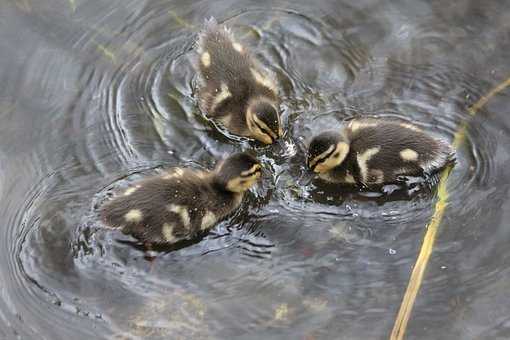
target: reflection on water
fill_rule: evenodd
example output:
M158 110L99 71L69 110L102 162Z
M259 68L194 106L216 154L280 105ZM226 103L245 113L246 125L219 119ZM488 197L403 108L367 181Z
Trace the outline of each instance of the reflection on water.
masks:
M135 338L169 339L281 338L290 339L379 339L388 337L433 207L434 194L426 193L403 199L371 198L355 193L332 193L309 179L304 164L304 148L312 134L355 115L374 114L405 119L450 141L469 116L467 108L510 73L508 27L510 8L506 2L446 1L379 2L371 0L350 4L346 1L278 1L262 5L254 1L186 1L18 0L0 5L0 70L3 82L0 88L0 234L0 339ZM469 123L466 142L458 152L458 162L449 180L450 202L407 333L409 338L477 339L510 337L510 304L507 297L510 288L509 213L510 117L507 110L508 92L502 92ZM261 184L237 212L201 240L179 250L161 254L152 268L126 237L103 229L97 219L97 208L116 189L167 166L182 164L197 167L213 167L214 160L234 151L254 148L267 169ZM274 146L264 147L224 136L198 112L194 96L195 76L190 62L195 36L205 16L225 21L278 77L284 98L284 117L288 130L284 140Z

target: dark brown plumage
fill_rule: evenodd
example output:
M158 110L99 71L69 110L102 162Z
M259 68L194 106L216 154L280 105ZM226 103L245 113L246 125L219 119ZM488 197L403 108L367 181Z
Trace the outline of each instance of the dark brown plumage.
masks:
M367 186L399 182L402 176L420 176L433 174L450 162L454 160L454 152L449 144L442 140L434 138L415 126L411 124L398 121L372 118L351 120L341 131L328 131L314 137L310 144L308 154L308 164L315 171L319 173L319 177L330 182L358 184ZM335 154L342 154L335 159Z
M123 193L104 205L101 211L102 220L108 226L121 229L123 233L131 235L147 244L171 244L182 240L194 238L199 233L209 229L233 211L240 205L245 191L254 184L259 177L261 169L257 159L247 154L242 153L231 156L217 166L213 172L179 168L175 168L162 175L146 179L134 184Z
M209 117L219 122L232 133L239 135L257 139L267 144L273 143L282 133L279 112L279 97L275 79L268 71L263 69L260 63L253 57L248 49L235 40L229 29L216 23L215 19L209 19L199 37L197 45L198 54L199 86L198 93L200 109Z

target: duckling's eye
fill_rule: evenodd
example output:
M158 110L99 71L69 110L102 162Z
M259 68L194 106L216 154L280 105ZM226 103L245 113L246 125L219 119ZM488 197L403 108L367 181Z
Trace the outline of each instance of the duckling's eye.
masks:
M335 153L331 156L334 158L338 158L340 155L340 153L338 152Z

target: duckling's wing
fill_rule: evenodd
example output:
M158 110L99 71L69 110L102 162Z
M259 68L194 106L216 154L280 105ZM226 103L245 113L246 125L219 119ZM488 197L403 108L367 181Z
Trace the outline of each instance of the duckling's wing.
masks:
M147 179L136 184L104 205L101 212L102 221L108 226L121 229L125 234L129 234L145 242L154 243L173 243L180 240L192 237L196 233L192 227L193 211L191 205L194 198L200 194L196 189L198 181L187 170Z
M393 182L401 176L419 176L436 172L442 168L453 159L454 154L448 143L429 135L413 125L391 121L373 120L357 120L348 124L351 150L356 155L356 164L361 182Z
M230 30L224 26L220 25L214 20L209 19L206 23L204 28L199 35L198 43L199 63L199 67L202 77L202 82L216 86L219 89L222 83L227 84L231 93L235 95L237 91L242 91L243 80L250 78L251 57L248 51L244 49L242 45L235 41L234 37Z

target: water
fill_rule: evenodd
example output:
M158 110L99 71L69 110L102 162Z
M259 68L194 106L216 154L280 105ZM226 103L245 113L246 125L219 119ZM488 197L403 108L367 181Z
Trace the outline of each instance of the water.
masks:
M388 339L435 201L434 194L421 193L406 199L399 197L373 198L354 193L334 193L307 179L303 149L311 135L346 118L366 113L404 118L449 141L469 116L467 108L510 74L510 4L506 1L316 1L260 1L18 0L0 3L0 277L0 339ZM510 138L509 89L496 96L472 119L449 182L450 201L408 328L407 339L510 339L510 251L509 150ZM164 167L179 164L208 168L219 158L234 151L254 148L267 169L261 185L249 195L239 212L188 247L160 255L152 269L139 250L126 237L103 229L97 218L97 207L116 189ZM195 35L205 17L213 16L229 24L242 42L256 50L260 59L278 75L283 95L286 136L278 145L263 147L225 137L200 115L194 95L195 75L190 63Z

